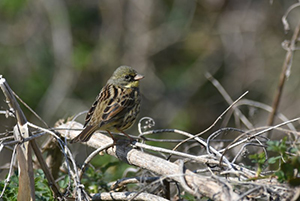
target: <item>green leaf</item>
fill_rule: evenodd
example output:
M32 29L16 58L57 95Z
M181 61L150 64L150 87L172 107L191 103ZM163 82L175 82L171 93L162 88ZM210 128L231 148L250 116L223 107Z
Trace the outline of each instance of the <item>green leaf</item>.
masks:
M275 156L277 157L272 157L268 159L268 163L270 164L274 164L282 158L279 156Z
M283 171L279 170L280 171L275 172L276 177L277 175L277 179L280 183L284 183L282 182L286 181L286 179L285 175Z

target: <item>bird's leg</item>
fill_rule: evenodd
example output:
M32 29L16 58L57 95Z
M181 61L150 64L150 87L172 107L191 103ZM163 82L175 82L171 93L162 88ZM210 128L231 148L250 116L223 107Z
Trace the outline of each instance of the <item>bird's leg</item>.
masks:
M116 145L116 140L113 136L109 130L106 130L113 140L113 146Z
M123 131L118 129L118 131L122 133L128 138L129 138L129 139L131 143L136 140L132 138L128 135L128 134Z

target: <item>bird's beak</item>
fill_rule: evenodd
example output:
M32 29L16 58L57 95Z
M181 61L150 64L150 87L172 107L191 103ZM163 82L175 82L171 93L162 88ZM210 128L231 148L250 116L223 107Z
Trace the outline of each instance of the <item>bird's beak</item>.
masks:
M134 80L138 81L139 80L143 79L145 77L143 75L137 74L134 78Z

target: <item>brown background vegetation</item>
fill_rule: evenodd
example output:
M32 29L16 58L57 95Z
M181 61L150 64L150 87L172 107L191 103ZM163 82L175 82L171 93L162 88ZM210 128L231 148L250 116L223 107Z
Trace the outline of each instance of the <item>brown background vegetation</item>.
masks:
M207 1L180 0L174 1L120 1L112 0L90 1L38 1L34 0L20 1L2 0L0 4L0 70L18 95L51 125L59 118L65 118L88 109L92 102L115 68L121 65L129 65L146 76L141 85L143 100L140 118L147 115L155 119L157 128L179 128L195 133L205 129L227 107L227 103L204 76L206 71L212 73L220 82L232 97L236 98L246 91L250 91L246 98L255 100L271 105L286 51L280 45L286 39L290 39L291 33L285 34L281 19L287 9L294 1L227 1L223 0ZM297 92L299 84L299 68L295 65L285 88L280 110L290 118L298 115L299 96ZM288 18L293 30L300 14L296 8ZM253 117L254 123L265 125L266 119L264 115L259 115L259 119ZM294 64L299 63L299 57L294 56Z

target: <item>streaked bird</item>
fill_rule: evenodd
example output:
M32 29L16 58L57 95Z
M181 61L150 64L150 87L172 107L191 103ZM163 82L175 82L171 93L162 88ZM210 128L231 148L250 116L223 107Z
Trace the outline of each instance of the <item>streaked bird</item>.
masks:
M101 90L95 101L86 116L85 121L84 128L82 132L77 136L71 140L71 143L80 142L85 142L89 140L93 133L97 130L104 130L108 132L113 139L111 132L120 132L124 134L132 140L124 131L129 128L133 125L140 110L140 102L139 81L144 77L136 72L132 67L126 66L121 66L116 69L111 77L106 84Z

